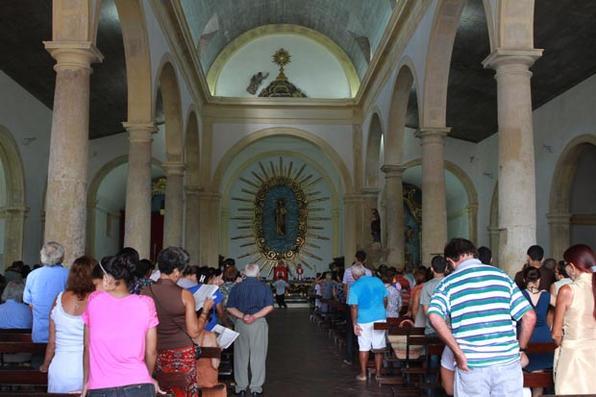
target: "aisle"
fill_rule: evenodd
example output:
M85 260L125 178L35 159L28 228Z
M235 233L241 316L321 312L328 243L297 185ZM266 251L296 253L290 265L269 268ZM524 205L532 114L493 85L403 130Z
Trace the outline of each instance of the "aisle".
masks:
M356 367L349 367L342 362L342 357L331 343L327 335L309 321L307 309L276 309L269 319L269 352L267 364L267 378L264 390L266 396L296 397L301 396L332 396L337 395L353 397L374 397L391 395L391 391L387 388L382 391L374 383L368 386L364 383L354 380L357 372Z

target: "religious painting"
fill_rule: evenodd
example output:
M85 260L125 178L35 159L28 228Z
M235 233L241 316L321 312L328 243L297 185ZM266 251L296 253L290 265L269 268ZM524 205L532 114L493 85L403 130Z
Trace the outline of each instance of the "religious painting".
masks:
M270 274L273 268L281 262L293 269L298 265L314 270L312 259L319 261L323 260L315 251L321 247L317 241L331 240L323 231L328 229L321 222L330 222L332 218L321 213L324 209L322 203L331 199L322 192L321 184L323 178L308 170L307 165L296 166L293 160L285 162L281 156L278 161L258 162L258 168L253 169L250 174L239 178L239 182L244 185L239 196L230 197L232 201L240 202L237 215L229 219L236 223L235 229L237 233L231 236L231 240L241 242L238 246L246 251L237 256L238 259L246 258L261 265L265 275Z
M421 235L422 213L422 193L420 189L414 185L404 183L403 186L404 223L405 227L405 254L406 268L411 269L416 265L421 264Z

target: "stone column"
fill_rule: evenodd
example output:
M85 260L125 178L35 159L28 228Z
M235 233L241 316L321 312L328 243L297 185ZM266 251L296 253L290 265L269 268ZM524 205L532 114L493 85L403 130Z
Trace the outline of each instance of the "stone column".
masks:
M361 235L359 240L363 247L366 249L373 243L371 226L372 218L372 210L374 209L379 210L378 200L379 198L379 189L375 188L364 188L362 191L362 201L361 205L362 213L362 220Z
M444 140L450 129L446 128L421 128L416 135L421 139L422 151L422 227L421 258L423 265L429 265L433 256L442 253L447 240L447 217L444 160Z
M44 237L45 241L57 241L65 247L65 264L69 267L73 260L85 253L87 175L88 163L89 107L91 63L102 61L102 55L91 42L69 42L51 41L44 43L46 49L57 62L54 67L56 78L47 183L45 227Z
M487 228L489 235L490 248L492 252L492 265L499 267L499 238L500 232L498 227L489 227Z
M186 215L185 246L190 255L191 263L198 264L200 256L200 221L199 196L200 190L198 186L194 185L188 185L186 188L186 210L185 217Z
M357 221L360 198L354 194L346 194L343 201L344 207L344 218L343 233L344 237L343 254L347 265L351 263L358 248L358 237L357 239L358 230Z
M485 67L490 67L496 70L498 102L499 146L499 174L498 178L500 246L499 253L499 265L510 274L514 274L525 261L527 248L536 243L536 197L533 122L532 120L531 75L529 68L542 53L542 50L507 50L497 49L484 62Z
M129 140L128 168L125 215L125 226L124 245L136 249L141 258L150 258L151 230L151 200L152 196L151 185L151 153L152 135L156 130L154 123L130 123L126 122L122 124L128 132Z
M405 243L404 230L405 226L403 202L403 187L402 183L403 167L396 165L383 165L381 169L385 174L386 212L387 241L386 243L387 257L386 261L388 266L395 266L399 269L403 269L405 265L404 261L405 247Z
M550 256L559 259L563 258L563 253L570 245L570 241L571 213L549 213L547 215L550 231Z
M164 240L164 248L170 246L182 246L183 216L183 194L184 164L180 162L164 162L162 164L167 178L165 198Z

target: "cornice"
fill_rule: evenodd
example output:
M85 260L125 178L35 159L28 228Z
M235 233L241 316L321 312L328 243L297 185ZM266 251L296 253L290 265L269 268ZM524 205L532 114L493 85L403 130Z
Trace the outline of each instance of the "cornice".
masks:
M379 92L390 76L396 61L404 50L420 21L433 0L408 0L400 1L394 10L379 46L372 59L355 98L339 99L249 98L216 97L211 95L189 27L179 0L162 1L158 0L149 0L159 23L187 80L193 99L198 103L200 113L208 114L218 121L222 115L225 119L246 118L243 114L234 115L229 113L256 113L264 109L291 110L312 115L298 119L333 120L349 123L358 122L359 118L353 114L367 114ZM352 108L351 114L340 120L336 120L337 114L326 117L312 114L312 108L318 108L322 112L335 111L339 108ZM224 109L214 111L213 106Z

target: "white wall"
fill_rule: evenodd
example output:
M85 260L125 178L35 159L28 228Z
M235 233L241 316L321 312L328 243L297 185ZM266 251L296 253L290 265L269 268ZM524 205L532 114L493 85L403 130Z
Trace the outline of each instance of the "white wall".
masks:
M269 75L258 89L256 95L278 76L279 67L272 62L272 56L278 49L283 48L290 52L291 62L285 69L285 73L289 81L301 90L308 98L351 98L349 84L343 69L337 58L322 45L307 37L296 34L270 34L253 40L237 50L223 67L216 83L215 95L219 96L240 97L254 97L246 91L253 75L259 72Z
M25 220L23 248L23 258L26 263L31 264L39 263L39 252L42 242L41 218L42 214L44 189L46 185L52 115L52 111L40 102L0 70L0 124L6 127L12 134L17 144L23 163L25 175L25 200L28 210Z

